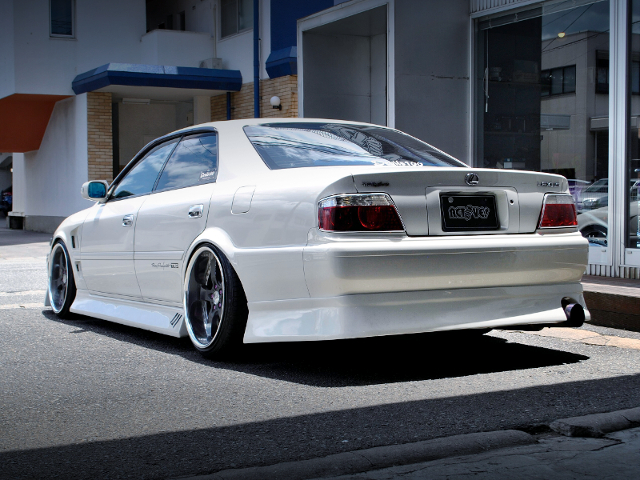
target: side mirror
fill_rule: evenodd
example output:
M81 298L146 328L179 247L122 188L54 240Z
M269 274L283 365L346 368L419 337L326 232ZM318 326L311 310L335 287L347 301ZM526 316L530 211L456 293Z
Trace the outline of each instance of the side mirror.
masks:
M105 181L90 181L84 183L81 188L81 193L82 197L88 200L103 203L107 200L108 183Z

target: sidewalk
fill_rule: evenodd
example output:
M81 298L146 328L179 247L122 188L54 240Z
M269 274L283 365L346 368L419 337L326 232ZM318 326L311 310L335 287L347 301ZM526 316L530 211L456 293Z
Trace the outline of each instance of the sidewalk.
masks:
M436 461L390 468L353 475L334 477L320 477L324 480L434 480L459 479L471 477L482 480L538 479L543 480L554 479L573 480L591 478L614 478L618 480L634 480L640 477L640 427L607 435L603 438L569 438L550 435L539 437L536 444L503 449L475 455L452 457Z
M266 478L294 480L412 480L453 479L473 477L486 480L523 478L532 479L561 479L608 478L636 480L640 473L640 407L631 409L557 420L549 424L549 430L536 436L516 429L454 436L401 445L393 445L331 455L326 457L268 466L226 470L209 475L198 476L182 480L262 480Z
M4 216L0 218L0 261L5 260L15 260L19 258L40 259L44 261L49 249L49 242L52 236L51 234L12 229L7 228Z

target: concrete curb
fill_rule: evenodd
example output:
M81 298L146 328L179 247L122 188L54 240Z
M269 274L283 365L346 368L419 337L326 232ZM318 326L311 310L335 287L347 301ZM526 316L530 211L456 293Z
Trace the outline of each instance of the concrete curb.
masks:
M471 455L499 449L533 444L537 442L534 436L518 430L505 430L453 436L406 444L378 447L330 455L325 457L266 466L224 470L213 474L187 477L181 477L181 480L253 480L276 479L301 480L361 473L396 466L414 464L456 456ZM601 437L608 433L640 426L640 407L630 409L556 420L549 425L552 430L565 436L578 437Z
M267 478L294 480L300 480L360 473L394 466L412 464L455 456L475 454L502 448L532 444L537 442L533 436L521 431L505 430L454 436L400 445L385 446L331 455L325 457L300 461L287 462L269 466L244 468L220 471L214 474L186 478L182 480L263 480Z
M602 437L608 433L640 426L640 407L608 413L595 414L556 420L549 425L552 430L563 435L573 437L591 437L595 438Z

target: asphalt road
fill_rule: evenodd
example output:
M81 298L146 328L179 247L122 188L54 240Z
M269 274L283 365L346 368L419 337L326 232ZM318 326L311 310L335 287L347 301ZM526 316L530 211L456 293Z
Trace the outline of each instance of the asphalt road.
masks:
M476 339L430 335L307 344L281 344L249 346L239 360L224 363L204 360L192 350L188 339L176 339L81 316L63 322L42 306L46 281L43 253L47 244L34 242L23 248L4 240L0 229L0 478L167 478L210 473L224 469L278 463L382 445L397 444L458 434L514 428L535 431L536 426L558 418L637 407L640 399L640 349L590 345L579 341L513 332L494 332ZM603 334L640 339L639 334L592 327L582 328Z

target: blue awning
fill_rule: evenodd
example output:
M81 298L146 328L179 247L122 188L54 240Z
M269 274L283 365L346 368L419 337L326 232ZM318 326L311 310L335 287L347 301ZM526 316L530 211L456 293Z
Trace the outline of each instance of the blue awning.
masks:
M265 65L266 70L270 78L275 78L288 75L297 75L297 46L292 46L272 52L268 58Z
M231 91L240 91L242 86L242 77L239 70L228 70L156 65L136 64L110 63L76 76L72 83L72 89L77 95L113 85L159 87Z

